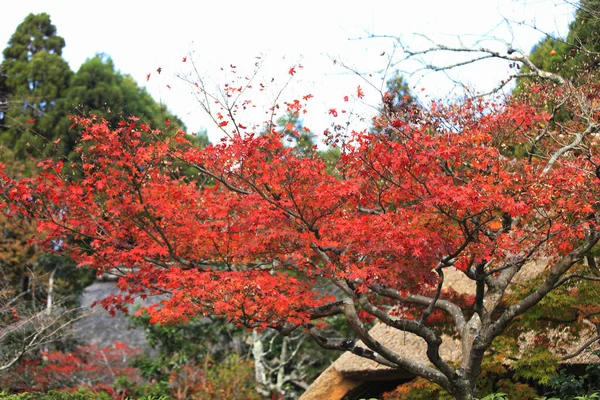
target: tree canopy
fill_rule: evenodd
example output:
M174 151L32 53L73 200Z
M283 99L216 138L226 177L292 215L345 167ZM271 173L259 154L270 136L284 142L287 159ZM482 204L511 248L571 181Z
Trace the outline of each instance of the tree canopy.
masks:
M137 296L165 295L160 304L140 310L152 323L171 324L211 315L257 331L271 329L285 335L304 330L323 348L349 352L437 384L456 399L474 399L485 368L497 361L494 356L515 357L524 353L517 344L522 335L532 334L539 345L528 353L531 357L513 364L517 376L544 384L561 359L575 356L551 347L553 329L567 326L566 338L555 346L575 343L586 334L598 341L598 304L589 300L599 280L596 253L600 239L600 90L594 73L584 69L575 76L541 68L523 53L512 59L512 53L502 57L529 67L527 93L497 102L481 98L467 98L452 104L415 105L399 75L390 81L368 130L337 129L325 131L327 143L339 149L339 156L328 160L316 156L309 135L302 136L299 118L312 96L271 105L288 113L285 119L254 124L239 120L238 110L251 103L255 88L245 80L238 87L228 82L220 96L209 93L201 81L192 83L211 105L212 117L227 136L219 143L202 147L181 132L166 132L124 111L116 113L126 119L114 125L108 102L120 100L119 78L110 59L92 58L72 79L72 99L91 109L100 108L100 115L75 117L82 140L74 149L80 161L81 173L71 174L72 164L57 158L38 162L41 173L29 179L11 175L0 165L0 200L8 214L36 221L40 244L71 255L81 267L122 272L118 285L124 292L101 302L112 312L122 310ZM366 328L373 320L397 332L415 335L426 345L426 362L399 353L382 343ZM445 358L440 349L449 339L460 341L459 363ZM459 294L446 284L452 274L469 283L469 293ZM327 317L343 317L349 330L330 329ZM572 313L566 319L547 318L565 307ZM559 104L569 118L560 117L548 105ZM543 264L534 274L527 273L533 264ZM343 118L334 107L330 118ZM125 105L144 113L133 101ZM365 97L359 85L356 96Z
M284 333L305 328L323 347L348 351L435 382L459 399L472 398L485 354L495 340L558 287L568 287L587 274L583 261L600 239L597 209L599 168L596 114L587 113L565 125L552 126L550 114L523 100L495 105L471 99L460 105L437 106L430 110L408 109L415 115L398 115L398 109L384 108L374 123L387 133L356 131L346 138L334 172L319 158L307 157L284 144L286 134L276 130L257 136L235 124L229 140L203 148L196 147L181 133L171 138L133 119L114 129L104 119L78 118L83 129L82 178L69 178L62 163L50 160L41 164L44 172L34 179L16 180L4 176L4 193L13 210L35 216L48 241L71 237L65 248L82 265L100 269L131 267L119 284L129 294L105 300L106 307L119 309L134 295L171 294L160 306L147 309L153 322L172 323L203 315L221 316L251 328L272 328ZM394 328L420 336L428 345L427 356L433 367L397 355L370 335L362 320L368 316ZM457 369L440 356L441 334L433 323L441 317L451 321L451 332L463 342L462 363ZM562 88L537 87L537 97L562 96L574 111L593 106L597 91L586 85L565 93ZM341 314L363 343L323 335L321 318ZM460 301L442 289L446 270L458 270L477 290ZM518 294L516 275L527 263L544 258L548 265L533 284L534 291ZM579 132L576 140L586 151L582 155L556 137L575 130ZM536 144L531 157L513 158L508 148L529 145ZM202 179L190 181L180 176L182 165L193 169ZM341 291L335 296L319 290L323 279Z

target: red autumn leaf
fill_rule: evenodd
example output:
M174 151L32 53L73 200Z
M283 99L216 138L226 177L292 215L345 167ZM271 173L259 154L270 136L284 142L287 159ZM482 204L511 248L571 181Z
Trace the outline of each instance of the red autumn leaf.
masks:
M364 93L362 89L359 84L359 86L357 88L357 96L360 100L361 99L364 97Z
M182 62L186 62L187 61L187 57L184 56L182 60Z
M146 309L153 323L175 323L207 315L221 317L252 329L269 327L285 331L308 329L322 344L342 350L351 348L388 367L406 367L416 374L422 369L394 355L394 347L383 348L371 342L360 317L418 336L436 368L425 366L425 374L443 385L460 375L456 394L468 386L459 365L437 357L440 343L453 347L470 328L477 332L469 333L463 356L476 365L486 356L495 336L530 329L520 318L556 288L575 299L581 283L569 280L589 267L585 260L600 243L597 200L600 196L597 167L600 162L595 137L587 137L580 118L553 121L544 105L562 102L566 115L588 115L593 129L598 124L594 102L599 97L597 86L587 84L532 84L529 92L499 104L484 99L468 99L459 103L404 107L395 103L395 94L387 93L367 128L333 123L323 133L328 145L339 149L335 158L309 152L269 120L252 132L229 132L216 144L200 146L180 132L174 136L151 129L147 135L138 120L129 119L115 127L103 119L75 117L82 131L81 174L65 174L56 159L42 162L38 176L16 180L0 168L1 211L26 216L37 223L37 242L68 241L69 255L80 265L103 271L118 267L130 271L117 283L123 292L101 302L112 313L126 308L137 296L163 294L160 305ZM319 332L333 315L346 320L370 350L354 347L354 342L322 339ZM301 114L305 105L296 99L263 111L270 116L277 111ZM449 275L466 282L463 294L439 289ZM535 278L520 281L516 278L542 260L546 264ZM243 102L223 104L215 96L223 114L231 116ZM574 132L580 135L582 151L565 151ZM524 151L541 131L548 133L536 146L534 158ZM211 115L222 129L229 124L218 111ZM329 116L338 117L338 108L329 108ZM193 178L180 172L193 169ZM241 86L230 84L232 94Z
M146 77L147 81L149 81L151 74L152 73L148 73Z
M295 68L293 67L291 67L288 72L292 77L296 72Z
M29 118L28 123L33 123L37 120L35 119L30 119Z
M157 71L158 74L161 74L162 70L162 67L158 67L156 71Z
M72 391L83 388L104 393L115 399L120 399L124 398L122 393L114 389L114 382L115 376L122 376L133 384L142 384L142 379L138 371L129 364L140 354L140 350L116 341L112 346L104 348L93 345L83 345L77 346L70 352L42 350L40 355L44 360L43 364L37 359L24 359L15 366L14 374L0 378L0 384L4 387L30 391L46 391L51 390Z

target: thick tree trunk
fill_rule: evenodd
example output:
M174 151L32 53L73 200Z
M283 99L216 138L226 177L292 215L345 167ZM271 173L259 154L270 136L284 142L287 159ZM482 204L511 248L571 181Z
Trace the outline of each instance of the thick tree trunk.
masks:
M475 399L474 392L474 386L468 380L462 380L456 384L454 392L452 394L455 400L471 400Z

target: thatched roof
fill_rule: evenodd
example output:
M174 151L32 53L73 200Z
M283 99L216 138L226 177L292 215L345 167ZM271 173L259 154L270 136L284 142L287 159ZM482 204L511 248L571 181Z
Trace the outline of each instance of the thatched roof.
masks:
M339 357L332 365L341 375L349 379L360 380L399 379L408 378L412 376L405 371L384 366L368 359L357 356L347 351ZM383 324L378 323L370 330L370 334L382 344L403 357L425 364L430 364L426 354L427 346L423 339L413 334L402 332ZM446 362L457 364L461 362L461 342L457 339L443 335L440 350L440 354ZM579 340L549 349L558 356L562 356L573 353L595 334L590 323L588 332L581 332ZM573 358L563 361L563 365L586 364L599 361L597 357L590 352L600 349L600 345L597 341L587 350ZM533 346L534 335L531 333L521 338L520 347L522 351L529 347ZM565 341L569 333L556 331L550 335L552 343L560 343Z
M361 384L361 381L346 378L332 365L319 375L319 376L310 386L301 397L301 399L330 400L338 400L344 397L347 393Z
M340 400L351 390L368 381L409 379L414 377L403 369L392 369L365 358L347 352L342 355L311 384L300 400ZM402 332L383 324L376 324L370 331L371 335L385 346L402 356L430 365L426 355L426 344L424 340L413 334ZM461 359L461 349L459 340L442 335L443 341L440 350L442 356L447 362L459 363ZM591 352L600 349L600 344L596 343L587 350L575 357L562 362L566 365L587 364L598 361L598 357L594 356ZM582 346L585 342L595 334L590 324L590 331L582 333L579 341L553 349L556 354L560 356L571 353ZM558 343L566 338L567 332L557 332L550 341ZM522 349L533 344L533 333L523 338Z
M357 386L366 381L403 379L413 377L407 372L400 369L393 369L347 352L339 357L309 388L299 399L304 400L330 399L335 398L340 399L344 396L334 397L320 397L312 386L319 386L319 391L324 393L333 392L337 393L337 381L344 382L344 387L350 385L348 380ZM426 342L418 336L403 332L378 322L370 331L370 334L383 345L402 356L426 364L430 364L426 355ZM595 327L588 323L586 331L580 332L580 339L566 344L567 339L572 337L572 333L565 331L556 331L550 334L551 342L557 344L551 351L560 356L573 353L596 334ZM466 277L462 272L450 268L445 271L445 282L444 287L450 287L457 292L463 294L473 294L475 290L474 282ZM459 340L444 335L440 351L442 358L448 362L458 364L461 360L461 345ZM547 263L544 259L537 262L526 264L515 278L519 281L525 281L535 277L546 268ZM600 343L596 342L587 350L577 356L564 361L563 365L588 364L599 360L590 352L600 349ZM520 349L524 350L533 345L534 333L521 337Z
M413 377L405 371L384 366L368 359L346 352L333 363L334 368L340 372L344 377L361 380L396 379L408 378ZM370 334L381 343L399 355L415 361L428 364L428 359L426 353L427 348L426 343L423 339L413 334L399 331L389 326L382 324L377 324L370 330ZM461 346L460 341L444 335L440 351L441 356L447 361L453 363L459 362L461 357Z

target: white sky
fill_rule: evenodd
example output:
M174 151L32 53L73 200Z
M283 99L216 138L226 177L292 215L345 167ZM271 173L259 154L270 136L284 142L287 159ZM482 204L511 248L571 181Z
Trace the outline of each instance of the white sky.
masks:
M355 93L357 84L366 89L366 84L330 60L335 58L362 71L374 72L385 67L386 59L392 51L392 41L383 39L347 40L370 34L402 36L406 43L418 45L420 40L413 33L427 34L441 41L452 41L452 35L461 35L464 43L474 40L475 35L490 33L510 41L511 37L505 25L497 26L505 18L515 21L528 21L544 32L565 34L574 11L560 0L482 0L358 1L352 0L256 1L167 1L107 0L100 2L53 0L6 1L0 14L0 47L4 48L14 30L28 13L48 12L66 44L63 55L74 71L88 58L99 52L107 53L121 72L131 75L157 99L182 118L191 132L206 127L213 142L218 135L218 131L200 110L186 85L174 76L190 69L190 63L182 63L182 57L193 58L205 78L216 84L229 76L220 72L219 67L234 64L241 70L252 68L257 55L265 56L262 72L266 77L278 77L274 84L282 85L291 66L300 63L304 66L283 96L288 100L310 93L314 95L313 108L305 123L317 132L321 132L331 121L326 111L332 107L343 108L342 97ZM507 74L506 63L487 63L463 71L456 77L479 90L488 90ZM419 80L414 76L409 80L421 97L442 98L453 92L454 85L444 74L436 73ZM528 51L543 35L533 29L513 25L514 45ZM365 102L374 105L377 101L376 93L366 90ZM153 77L146 83L146 75L149 71ZM160 66L163 70L159 77L155 70ZM355 104L357 110L365 110L361 104ZM415 68L408 63L403 69Z

